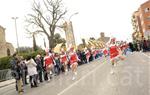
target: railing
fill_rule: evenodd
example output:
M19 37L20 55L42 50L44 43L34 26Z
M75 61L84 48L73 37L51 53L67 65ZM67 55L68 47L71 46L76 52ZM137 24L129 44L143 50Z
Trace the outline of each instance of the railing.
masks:
M10 69L6 69L4 70L0 70L0 82L3 81L7 80L12 79L11 72L11 70Z

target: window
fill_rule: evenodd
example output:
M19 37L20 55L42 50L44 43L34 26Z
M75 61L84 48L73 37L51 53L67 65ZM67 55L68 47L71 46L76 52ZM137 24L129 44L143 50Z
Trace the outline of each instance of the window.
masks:
M145 8L145 13L149 12L150 10L150 8Z

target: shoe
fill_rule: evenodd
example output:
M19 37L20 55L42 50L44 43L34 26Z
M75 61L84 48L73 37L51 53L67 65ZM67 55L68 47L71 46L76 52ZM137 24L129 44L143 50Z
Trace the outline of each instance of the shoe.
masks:
M49 82L51 80L50 77L45 81Z
M43 81L40 81L41 84Z
M52 79L52 75L51 74L50 79Z
M31 88L34 88L34 86L35 85L31 84Z
M68 69L66 69L65 72L68 72Z
M114 72L115 71L111 70L110 74L114 74Z
M36 87L38 87L38 85L33 86Z
M72 80L75 80L75 77L72 77Z
M23 94L24 90L23 89L20 91L18 91L18 94L21 95Z
M74 72L75 75L77 75L77 72Z
M31 88L34 88L34 86L31 86Z
M52 75L52 71L50 71L50 75Z

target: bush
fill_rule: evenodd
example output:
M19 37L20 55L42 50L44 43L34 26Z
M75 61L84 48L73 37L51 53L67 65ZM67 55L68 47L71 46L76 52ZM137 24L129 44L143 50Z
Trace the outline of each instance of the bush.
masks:
M37 54L39 54L43 55L44 53L44 51L42 50L38 50L38 51L27 53L20 53L19 56L24 56L22 57L26 59L29 55L33 58L35 58Z
M7 69L9 69L11 67L10 62L11 57L2 57L4 58L0 58L0 70Z
M6 69L10 69L11 65L10 63L11 57L2 57L4 58L0 58L0 70ZM39 51L28 53L20 53L19 56L22 56L26 59L29 55L33 58L35 58L37 54L41 53L39 54L43 55L44 53L44 51L40 50Z

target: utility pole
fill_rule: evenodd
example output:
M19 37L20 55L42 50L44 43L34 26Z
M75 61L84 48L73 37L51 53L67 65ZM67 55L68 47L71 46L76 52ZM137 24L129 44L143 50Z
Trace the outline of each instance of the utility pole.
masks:
M17 51L19 54L19 44L18 37L17 28L17 24L16 19L17 21L18 17L12 17L13 21L14 19L15 25L16 36L17 44L17 49L18 47Z

